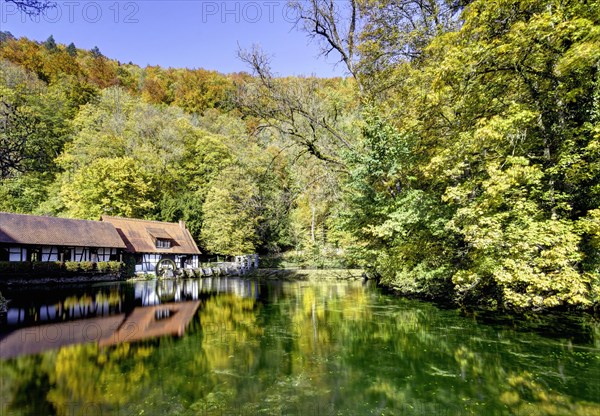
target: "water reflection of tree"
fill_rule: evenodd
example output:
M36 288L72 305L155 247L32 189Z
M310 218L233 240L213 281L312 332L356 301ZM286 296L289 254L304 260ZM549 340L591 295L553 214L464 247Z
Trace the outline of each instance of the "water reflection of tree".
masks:
M23 357L16 361L5 363L0 362L0 395L2 406L2 412L9 413L14 410L16 414L31 415L49 415L55 413L52 404L46 400L46 395L51 388L51 384L49 378L49 374L52 369L52 364L53 358L48 354L44 356L35 356Z
M594 351L504 327L483 326L452 311L441 311L428 304L394 299L364 290L360 285L300 283L261 289L260 301L230 293L206 297L186 335L180 339L164 338L148 342L100 349L93 345L69 347L35 357L25 357L5 362L0 368L3 382L2 395L17 414L45 413L68 414L112 413L135 414L142 412L188 415L230 413L255 414L388 414L600 414L597 396L600 359ZM566 392L578 392L577 400Z

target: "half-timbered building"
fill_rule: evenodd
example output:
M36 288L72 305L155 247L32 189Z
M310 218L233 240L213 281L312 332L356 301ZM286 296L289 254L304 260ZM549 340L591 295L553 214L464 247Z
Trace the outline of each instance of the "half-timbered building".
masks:
M136 261L136 272L154 272L159 261L163 259L173 260L177 268L198 267L198 258L201 253L183 221L176 223L103 216L102 221L112 224L120 235L126 246L126 252L132 254Z
M91 261L91 262L120 261L122 252L126 245L113 225L106 222L7 213L0 213L0 261L19 262Z

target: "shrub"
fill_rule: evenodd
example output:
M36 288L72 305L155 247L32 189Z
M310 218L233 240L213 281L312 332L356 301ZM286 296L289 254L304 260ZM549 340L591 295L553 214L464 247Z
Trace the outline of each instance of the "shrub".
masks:
M64 265L65 269L70 272L75 272L79 271L79 262L68 261L64 263Z
M35 271L38 272L60 272L63 268L63 263L59 262L14 262L2 261L0 264L0 273L4 273L27 274L27 272Z
M32 270L33 268L33 263L31 262L14 262L13 265L13 270L16 272L27 272Z
M117 261L110 261L106 262L100 262L96 263L96 267L98 271L99 272L104 273L119 274L121 271L122 267L122 263Z
M123 263L116 261L111 261L109 262L108 263L109 271L114 274L119 274L121 271L123 267Z
M135 276L135 271L136 263L135 258L131 255L126 255L125 258L124 269L124 273L125 277L131 277Z
M81 271L88 272L89 272L93 271L95 267L95 263L88 261L82 261L84 262L80 262L80 267Z
M6 313L8 309L7 304L8 306L8 301L3 297L1 291L0 293L0 314L2 314Z
M62 269L62 263L60 262L36 262L32 263L32 269L38 271L58 271Z
M13 264L12 262L4 261L0 261L0 272L4 272L13 271L14 269Z
M47 265L47 270L50 271L58 271L62 270L63 266L64 265L60 262L48 262Z

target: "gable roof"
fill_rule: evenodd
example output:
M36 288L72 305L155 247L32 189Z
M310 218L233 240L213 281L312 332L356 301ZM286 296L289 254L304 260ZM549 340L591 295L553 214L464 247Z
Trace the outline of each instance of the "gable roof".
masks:
M124 341L131 342L141 341L146 339L164 336L182 336L193 317L200 304L200 301L187 301L185 302L169 303L152 306L137 307L131 312L120 326L107 336L103 336L99 341L99 346L104 347L118 344ZM157 319L157 314L162 311L169 312L168 316L161 319ZM141 330L130 331L132 327Z
M82 220L42 216L7 213L0 212L0 243L15 244L65 246L125 248L125 244L112 224L98 221Z
M133 253L162 253L185 254L201 254L189 231L185 226L183 222L179 223L164 222L106 216L102 216L102 220L113 225L117 230L127 247L127 251ZM172 241L170 248L156 248L156 239L167 239Z

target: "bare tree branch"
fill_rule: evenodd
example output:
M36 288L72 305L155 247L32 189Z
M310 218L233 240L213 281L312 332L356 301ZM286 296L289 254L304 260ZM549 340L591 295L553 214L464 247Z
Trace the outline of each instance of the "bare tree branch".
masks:
M240 50L237 55L252 68L256 82L250 82L240 86L237 96L238 106L246 114L262 121L258 129L273 129L283 136L292 140L317 158L329 164L343 166L339 153L341 148L352 149L352 142L337 125L338 111L327 107L326 100L319 96L323 81L310 78L278 79L273 76L269 64L269 58L256 47L249 51Z
M26 14L30 16L35 16L40 14L44 12L49 9L56 7L56 3L52 1L48 0L4 0L5 2L14 4L19 10Z
M310 37L323 41L321 53L326 57L335 50L340 56L340 61L344 63L350 74L356 79L358 74L357 69L357 59L355 46L357 42L360 15L358 11L358 0L346 0L346 2L337 0L293 0L288 3L290 7L297 11L298 19L296 24L308 33Z

